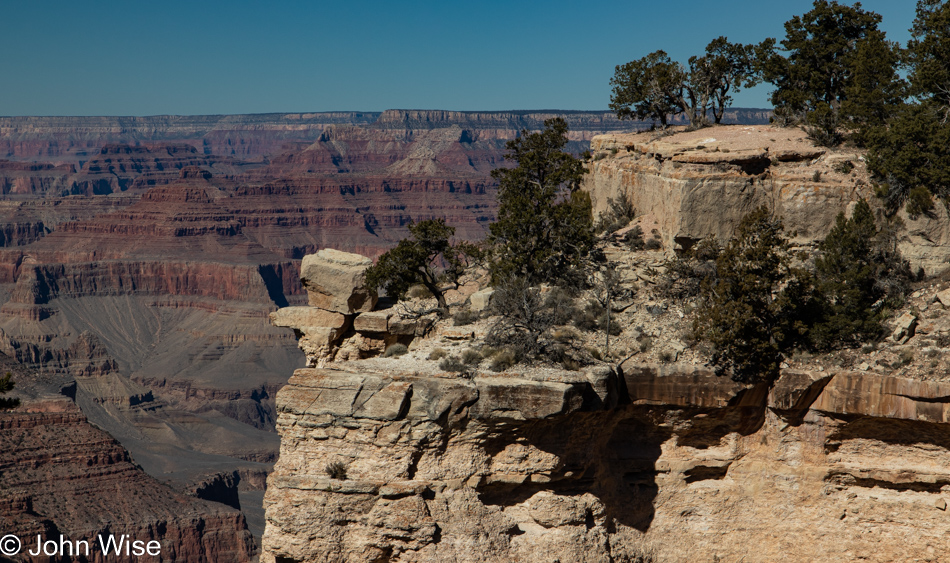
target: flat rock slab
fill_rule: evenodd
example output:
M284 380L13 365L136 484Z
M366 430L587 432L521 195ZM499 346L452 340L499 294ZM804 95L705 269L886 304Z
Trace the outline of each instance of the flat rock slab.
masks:
M345 327L347 317L341 313L329 311L315 307L297 306L281 308L269 314L270 322L275 326L295 328L310 327L324 327L337 329Z
M945 423L950 421L950 384L946 383L921 381L863 372L845 372L835 374L811 407L816 410L839 414L856 414L875 417L903 419Z
M353 325L354 329L359 332L384 333L388 331L389 319L395 314L391 309L380 311L375 311L362 313L355 317Z
M698 367L686 364L672 364L665 366L632 363L627 361L621 367L630 399L636 404L685 406L696 407L759 406L765 398L764 390L732 381L730 378L717 376L713 370Z
M476 418L506 418L518 420L540 419L580 410L584 403L582 392L577 386L558 382L539 382L516 378L476 378L475 382L478 393L478 400L472 408L472 415Z

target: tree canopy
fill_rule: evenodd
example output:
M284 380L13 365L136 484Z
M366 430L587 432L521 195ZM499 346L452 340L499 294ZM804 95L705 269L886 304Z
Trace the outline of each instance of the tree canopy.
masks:
M389 295L404 297L410 287L419 283L427 288L437 300L440 309L447 314L448 306L446 301L444 284L457 288L467 262L467 254L474 249L465 243L452 244L450 240L456 229L446 225L444 219L431 219L408 225L411 237L402 240L392 249L383 254L366 272L366 282L369 287L385 289ZM445 267L439 267L440 261Z
M911 103L902 104L886 122L868 133L868 167L880 181L880 192L891 214L904 205L910 217L931 212L933 208L932 196L943 198L950 197L950 4L935 0L919 0L906 55Z
M878 28L882 18L879 14L862 9L860 3L849 6L826 0L815 0L811 11L785 22L786 37L779 43L786 56L775 51L775 39L768 39L759 46L757 54L765 80L777 86L771 96L777 118L787 123L806 123L814 139L821 144L834 145L842 140L838 127L854 122L852 126L865 126L868 121L880 121L887 106L896 104L902 95L901 83L895 70L901 52L897 45L886 40L884 32Z
M673 60L661 49L644 57L616 67L611 83L613 90L609 107L622 119L651 119L666 127L670 116L685 114L691 126L698 127L708 123L708 112L712 112L715 123L720 123L732 93L742 87L752 87L760 80L755 64L753 46L729 43L726 37L718 37L708 44L703 55L690 57L687 67Z
M728 373L734 380L746 383L771 382L776 378L785 352L804 338L805 328L800 321L801 309L809 304L807 296L808 279L804 272L791 268L787 241L784 236L782 223L764 206L745 216L738 226L736 234L716 259L716 276L705 282L706 305L696 319L694 329L699 336L713 345L713 363L720 373Z
M545 120L545 129L531 134L526 130L517 138L508 142L506 160L514 161L515 167L495 169L491 174L499 183L497 220L490 225L489 245L492 249L491 272L494 281L514 277L523 278L532 284L543 282L555 283L569 276L592 247L594 239L590 196L579 188L584 169L581 161L563 150L567 142L567 125L561 117Z

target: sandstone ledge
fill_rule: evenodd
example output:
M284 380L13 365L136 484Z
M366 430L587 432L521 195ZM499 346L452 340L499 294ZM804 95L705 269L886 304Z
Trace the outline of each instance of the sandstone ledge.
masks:
M269 481L263 560L322 561L621 561L649 557L664 561L729 560L776 561L923 559L950 548L943 509L950 492L950 426L944 425L949 386L861 372L822 373L787 370L771 389L743 386L690 365L653 366L627 362L620 372L556 372L452 378L403 373L351 373L337 370L301 369L278 395L281 456ZM330 479L324 468L333 461L346 465L347 479Z

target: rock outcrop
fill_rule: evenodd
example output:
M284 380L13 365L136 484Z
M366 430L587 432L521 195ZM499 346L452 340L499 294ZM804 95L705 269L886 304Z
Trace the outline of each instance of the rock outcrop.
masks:
M325 248L316 254L304 257L301 269L301 283L308 293L309 306L285 307L271 313L269 319L274 326L292 328L298 340L299 346L308 358L308 367L333 359L358 359L379 355L389 346L397 343L408 344L431 324L431 319L404 318L393 309L373 310L378 301L377 292L366 286L365 273L373 262L365 256Z
M597 213L607 208L608 200L626 193L648 234L655 227L666 248L687 248L706 235L728 241L742 217L763 204L781 216L786 230L797 244L811 244L826 237L839 212L848 214L857 200L863 198L883 216L880 200L874 194L862 152L852 149L832 150L814 146L801 130L758 125L719 127L655 138L650 133L600 135L591 140L593 159L585 184ZM900 235L899 248L915 267L920 266L930 275L945 269L950 253L950 217L942 206L929 216L909 217L903 209L899 214L906 227Z
M946 503L950 488L950 430L946 426L950 392L941 385L860 372L821 373L786 371L772 389L743 386L691 366L654 367L627 363L620 374L607 371L458 377L307 369L298 370L278 396L281 453L264 500L267 511L263 561L357 561L849 561L940 560L948 548ZM336 462L346 470L332 478L327 467Z

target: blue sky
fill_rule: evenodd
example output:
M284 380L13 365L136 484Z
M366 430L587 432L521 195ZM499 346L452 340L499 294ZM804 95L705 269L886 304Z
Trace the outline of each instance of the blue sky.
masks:
M759 0L583 2L569 0L460 2L450 1L249 2L176 1L68 2L3 0L0 4L0 80L0 115L117 115L208 114L351 110L376 111L391 108L467 110L548 109L606 110L614 67L662 48L682 62L720 34L744 44L784 35L783 22L812 8L810 0L763 1ZM862 7L880 13L889 38L906 42L915 4L912 0L869 0ZM767 107L768 85L736 95L735 106Z

